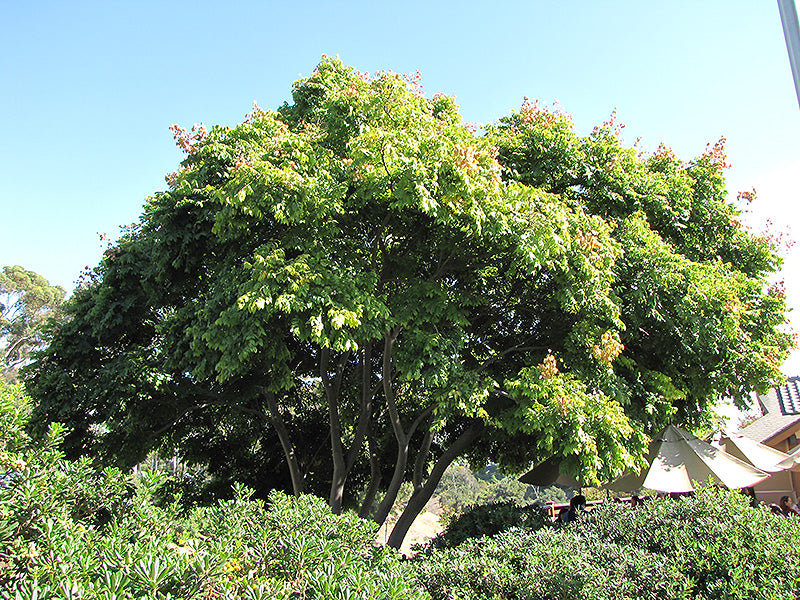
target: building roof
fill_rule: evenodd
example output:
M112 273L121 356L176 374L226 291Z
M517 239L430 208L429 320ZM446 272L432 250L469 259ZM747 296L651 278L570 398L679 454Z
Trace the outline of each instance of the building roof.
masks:
M800 425L800 377L795 376L788 378L787 383L779 387L773 388L763 395L757 395L762 414L763 415L741 430L742 434L761 443L766 443L796 425Z
M782 414L786 416L791 416L793 415L800 416L800 377L792 377L787 381L786 385L776 388L777 392L777 396Z

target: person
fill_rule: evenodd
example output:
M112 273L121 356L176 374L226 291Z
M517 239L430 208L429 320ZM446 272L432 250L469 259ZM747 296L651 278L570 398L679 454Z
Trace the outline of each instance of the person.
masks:
M559 523L566 523L567 521L567 517L569 510L568 508L564 507L562 507L559 511L556 521Z
M586 498L581 494L579 494L570 499L570 507L566 514L563 522L568 523L578 520L581 515L586 512L585 505L586 507Z
M789 496L782 496L779 502L779 505L781 512L784 516L800 516L800 511Z
M748 497L749 501L751 507L756 507L760 504L756 497L755 491L753 487L746 487L741 489L741 491L744 495Z

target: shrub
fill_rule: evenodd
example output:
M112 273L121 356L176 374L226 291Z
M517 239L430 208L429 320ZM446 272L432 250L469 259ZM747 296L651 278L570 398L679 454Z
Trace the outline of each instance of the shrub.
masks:
M374 526L354 515L334 516L322 500L312 497L293 498L274 491L266 502L250 499L251 491L235 485L232 498L188 511L177 501L164 503L162 490L169 481L166 473L146 471L130 477L115 469L96 469L89 460L65 461L57 448L64 431L55 425L46 439L33 445L24 435L25 411L10 412L26 405L15 391L13 403L7 390L0 389L0 426L12 423L13 456L3 464L1 476L13 465L15 477L0 493L0 597L17 600L55 599L174 598L262 598L423 599L429 596L411 586L394 550L373 546Z
M445 523L445 531L431 541L431 545L436 548L454 547L468 539L496 534L513 527L521 527L531 529L537 529L543 526L550 520L546 509L534 505L522 507L510 502L497 503L475 506L460 514L454 515Z
M774 516L766 507L752 508L743 494L706 486L694 496L652 502L634 511L619 505L610 506L591 526L592 534L624 546L643 548L654 557L666 557L691 580L694 595L699 598L800 598L800 519Z
M419 581L435 600L458 599L467 600L502 599L556 599L582 597L595 599L656 598L684 598L685 587L679 573L675 573L666 559L655 560L646 552L589 539L577 532L577 527L555 527L543 527L537 531L513 528L494 537L468 540L458 547L441 550L415 560L411 564Z
M547 599L580 597L593 598L742 598L781 599L800 598L799 519L775 516L765 509L752 509L741 494L705 487L695 497L657 501L635 509L616 504L607 505L583 520L566 526L556 525L537 528L511 528L496 536L466 540L457 547L433 549L413 560L408 567L434 599Z

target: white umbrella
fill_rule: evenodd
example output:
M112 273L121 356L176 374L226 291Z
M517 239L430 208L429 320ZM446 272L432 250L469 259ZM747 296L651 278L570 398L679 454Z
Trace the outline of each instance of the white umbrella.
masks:
M693 482L706 483L709 479L732 489L750 487L767 478L769 474L703 441L679 428L669 425L652 439L648 457L648 467L638 474L625 475L605 486L613 490L629 492L644 488L670 493L677 492L689 492L694 490Z
M790 468L795 460L787 454L739 434L731 434L724 432L718 444L724 451L733 456L756 467L756 468L769 473L776 473Z
M800 446L797 446L796 448L787 454L787 458L779 463L777 465L789 470L796 471L800 471Z

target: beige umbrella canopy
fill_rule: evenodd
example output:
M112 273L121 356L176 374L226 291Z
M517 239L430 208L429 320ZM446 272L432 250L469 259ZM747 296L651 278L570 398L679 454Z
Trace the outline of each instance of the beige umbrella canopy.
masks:
M800 471L800 446L799 446L787 454L787 458L779 463L777 464L787 470Z
M638 474L627 474L605 486L615 491L634 492L642 487L663 492L689 492L694 490L693 482L706 483L709 479L732 489L750 487L767 478L769 474L703 441L679 428L669 425L651 440L648 458L648 467Z
M739 434L731 434L724 431L719 443L719 447L729 454L756 467L756 468L769 473L779 472L791 468L796 461L789 455ZM800 461L800 455L796 458Z
M519 482L542 487L546 487L552 485L559 485L565 487L580 488L581 484L577 479L561 473L560 470L561 458L554 456L537 465L518 479Z

